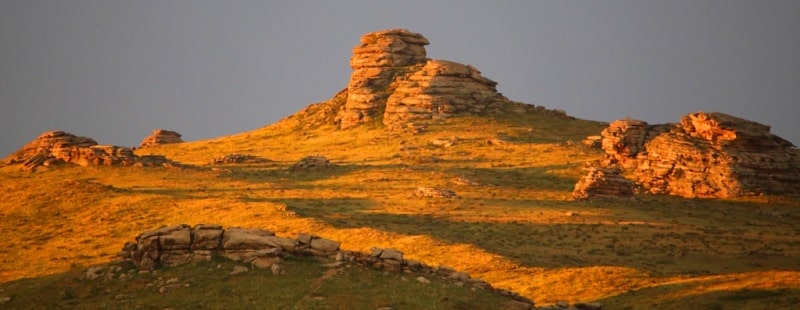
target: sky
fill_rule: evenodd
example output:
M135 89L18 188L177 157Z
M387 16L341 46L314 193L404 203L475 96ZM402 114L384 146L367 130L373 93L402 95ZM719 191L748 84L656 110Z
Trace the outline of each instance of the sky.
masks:
M677 122L683 115L701 110L722 112L770 125L774 133L800 145L800 1L751 0L455 1L220 1L209 0L163 1L83 0L1 0L0 5L0 159L48 130L61 130L96 139L101 144L135 146L156 127L180 132L187 141L217 137L255 129L272 123L313 103L327 100L349 83L349 55L363 33L391 28L405 28L429 38L428 57L474 65L486 77L499 82L498 90L510 99L565 111L575 117L604 121L630 117L653 123Z

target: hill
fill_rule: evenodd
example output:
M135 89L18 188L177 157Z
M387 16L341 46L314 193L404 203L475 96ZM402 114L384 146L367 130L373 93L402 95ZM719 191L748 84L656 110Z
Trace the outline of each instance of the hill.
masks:
M122 245L143 231L165 225L210 223L267 229L288 237L310 232L340 242L344 250L366 252L372 247L400 249L409 259L460 269L499 288L513 290L543 305L565 302L599 302L611 309L663 308L755 309L788 307L800 301L798 229L800 199L793 196L768 194L721 199L694 199L641 193L630 200L571 200L572 190L586 168L604 160L603 151L579 143L587 136L599 134L608 124L572 118L558 111L513 102L498 95L456 106L435 100L419 103L419 112L399 123L392 121L404 98L395 90L408 88L410 76L438 70L415 63L393 71L381 88L370 88L384 102L362 109L348 100L353 85L330 100L313 105L277 123L248 132L207 140L136 148L136 157L163 156L178 165L79 166L55 163L49 169L30 173L11 165L0 168L1 211L0 236L7 243L0 250L0 296L13 295L10 304L76 285L76 295L103 302L116 295L109 293L88 293L102 286L70 280L90 266L114 260ZM192 294L191 300L230 294L225 285L216 286L192 280L190 287L179 294ZM214 264L165 268L163 278L196 279ZM411 285L398 295L375 293L374 299L388 302L366 307L394 306L420 295ZM433 294L443 308L454 308L487 297L447 291L448 302ZM378 287L386 283L380 272L367 271L346 276ZM246 288L253 281L275 281L272 277L230 278L220 272L210 283L233 281ZM415 191L420 187L453 191L455 198L419 197ZM294 165L311 154L328 158L330 165ZM321 270L300 259L292 264L315 279ZM320 296L334 309L343 293L327 292ZM284 283L290 293L293 287L308 288L313 284L297 279ZM492 82L474 85L480 93L491 94ZM456 65L470 70L455 77L471 79L476 70ZM241 163L223 158L257 158ZM158 280L142 275L140 285ZM262 291L242 294L255 300ZM450 99L468 95L447 93ZM150 297L136 297L146 304Z

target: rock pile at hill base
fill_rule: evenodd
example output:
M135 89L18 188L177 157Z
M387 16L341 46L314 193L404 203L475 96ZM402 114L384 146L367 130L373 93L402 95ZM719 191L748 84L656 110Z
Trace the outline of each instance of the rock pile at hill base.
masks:
M617 120L602 132L602 148L606 153L605 166L622 166L633 181L650 193L675 195L690 198L726 198L749 195L768 194L800 194L800 152L788 141L770 133L770 126L721 113L697 112L684 116L679 124L650 125L643 121L630 119Z
M459 272L447 266L432 267L418 261L403 259L403 252L393 249L371 248L370 253L364 253L341 250L340 243L311 234L301 233L295 239L276 236L274 232L261 229L232 227L225 229L221 226L200 224L193 227L185 224L140 233L135 242L127 242L119 254L123 260L130 261L140 270L153 270L161 266L176 266L196 261L206 261L217 256L248 264L256 268L268 268L280 270L281 258L290 255L310 256L337 261L336 266L353 263L392 272L415 273L427 277L436 277L478 289L490 290L518 301L517 307L526 304L528 309L532 309L534 304L531 300L511 291L495 288L485 281L473 278L465 272Z
M415 128L421 124L444 119L458 113L489 113L507 109L525 112L527 108L531 111L548 112L554 116L569 117L562 111L549 111L544 108L512 102L496 91L497 83L482 76L480 71L471 66L444 60L427 59L425 47L429 42L423 35L403 29L390 29L364 34L361 39L360 44L354 47L350 63L353 70L346 91L346 100L333 121L339 128L346 129L381 120L382 124L394 129Z
M159 155L138 156L134 154L132 149L128 147L105 145L100 145L94 140L90 138L77 136L61 131L47 131L5 159L6 164L21 164L23 170L32 171L49 167L53 165L67 163L85 166L164 166L174 165L176 164Z
M175 131L166 130L162 129L155 129L152 134L144 138L139 147L145 147L149 146L158 145L180 143L185 142L181 139L182 135Z
M576 184L572 195L574 199L618 198L628 197L632 197L634 193L634 183L624 178L619 169L615 169L595 167L588 169L588 173L579 180Z

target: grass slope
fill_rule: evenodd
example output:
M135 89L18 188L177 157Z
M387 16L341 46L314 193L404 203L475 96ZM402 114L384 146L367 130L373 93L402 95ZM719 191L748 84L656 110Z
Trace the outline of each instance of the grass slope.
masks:
M302 114L253 131L215 139L141 149L138 154L162 154L180 162L198 165L192 168L143 168L65 167L39 173L27 173L5 166L0 174L0 236L7 244L0 251L0 281L47 276L112 260L122 244L140 232L163 225L209 223L270 229L288 237L304 231L340 241L344 249L366 251L372 246L398 248L410 259L455 267L502 288L511 289L535 300L540 305L563 300L571 302L601 301L614 309L651 307L676 308L758 308L794 305L800 295L800 228L800 199L789 197L762 196L730 200L690 200L671 197L643 196L631 201L579 202L568 200L573 186L587 165L599 160L602 153L579 144L583 137L600 133L603 123L563 119L535 113L510 113L491 117L464 116L451 118L417 135L387 131L378 124L341 132L325 125L307 129ZM303 156L323 154L339 167L323 172L287 173L287 168ZM232 153L254 154L271 160L267 163L206 166L213 158ZM417 186L452 188L459 196L454 199L421 199L410 195ZM432 140L459 138L453 147L435 146ZM469 179L474 185L453 182L456 178ZM506 143L486 143L495 138Z

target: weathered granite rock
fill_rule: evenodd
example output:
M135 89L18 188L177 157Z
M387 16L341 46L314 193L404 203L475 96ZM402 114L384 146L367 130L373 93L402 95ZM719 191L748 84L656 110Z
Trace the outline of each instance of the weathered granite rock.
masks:
M385 107L389 94L389 89L396 76L404 75L411 66L422 63L426 60L426 52L424 46L430 43L422 35L403 29L390 29L365 34L361 39L361 43L354 48L350 64L353 70L347 90L347 98L344 108L337 117L341 128L346 129L368 122L376 118L381 110Z
M127 242L119 255L124 260L133 262L140 270L152 270L161 266L174 266L200 260L208 260L212 256L220 256L248 264L254 269L270 269L273 274L278 275L287 273L280 264L283 255L309 255L322 259L336 260L325 267L336 268L351 264L357 264L386 271L418 274L417 281L424 283L432 283L425 276L451 281L456 285L488 290L515 300L513 309L533 308L533 301L514 292L493 287L485 281L471 277L468 273L458 271L448 266L431 267L417 261L403 259L403 252L393 249L372 248L370 253L364 253L340 250L338 242L311 234L301 233L294 239L278 237L271 232L261 229L231 228L225 229L217 225L197 225L193 227L183 224L145 232L136 237L136 243ZM116 271L107 272L103 269L89 270L85 273L93 277L112 276L122 268L117 267ZM250 271L246 266L236 265L229 274L233 275ZM278 245L272 242L261 242L265 240L276 240ZM284 253L281 247L291 245ZM172 280L167 280L164 284L170 284ZM186 236L189 232L188 245ZM222 246L217 246L218 239Z
M61 131L49 131L42 134L19 150L6 158L5 163L10 164L21 163L24 170L33 171L43 167L47 167L57 164L67 163L85 166L159 166L176 164L161 156L136 156L131 148L118 146L104 145L99 145L91 138L77 136Z
M435 122L459 113L490 113L505 110L517 112L535 111L568 118L563 111L548 111L544 108L512 102L496 91L497 83L485 77L474 67L450 61L427 59L424 46L430 43L420 34L410 32L404 29L390 29L364 34L361 39L361 43L354 48L350 64L353 69L346 92L346 99L333 120L339 128L345 129L380 120L382 124L393 129L421 132L427 123ZM323 109L320 104L301 111L303 115L322 109L319 113L330 114L333 105L327 105L328 109Z
M181 139L182 135L175 131L166 130L162 129L155 129L152 134L144 138L142 142L140 143L140 147L145 147L149 146L158 145L180 143L185 142Z
M336 167L336 165L332 164L329 159L323 156L314 155L316 156L308 156L303 158L299 161L291 166L289 169L290 172L307 171L317 171L330 169Z
M724 198L765 193L776 194L800 194L800 157L797 149L788 141L770 133L769 126L721 113L710 113L698 112L684 116L679 124L651 125L641 121L627 119L613 122L602 133L602 147L606 153L606 165L620 165L628 171L634 181L651 193L703 198Z
M617 169L601 168L590 168L585 176L582 177L576 184L572 194L573 198L578 199L607 198L623 198L632 197L634 193L634 183L626 179L621 175L621 171Z
M465 112L480 113L494 103L509 101L497 92L495 87L497 83L480 75L480 71L471 66L443 60L428 60L423 66L398 83L394 91L387 100L383 123L390 127L397 127L409 122L416 122L446 118L454 114Z

